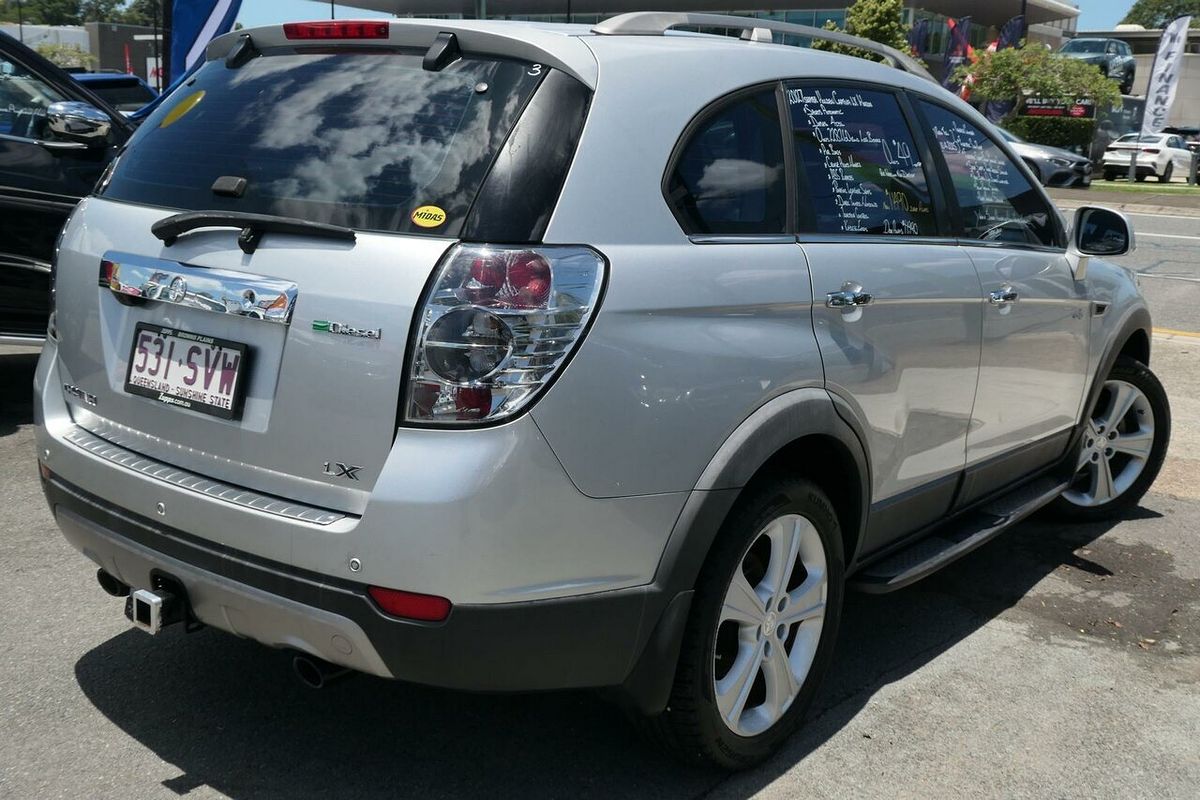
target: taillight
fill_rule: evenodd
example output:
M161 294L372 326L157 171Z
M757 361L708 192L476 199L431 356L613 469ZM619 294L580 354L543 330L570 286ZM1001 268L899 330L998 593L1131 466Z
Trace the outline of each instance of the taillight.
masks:
M405 396L405 421L447 424L496 421L511 417L527 406L563 365L580 340L596 308L604 281L605 261L596 251L580 246L520 247L458 244L449 251L437 269L432 290L417 319L418 333Z
M1158 149L1143 149L1142 152L1146 154L1159 154L1160 150Z
M388 22L341 20L327 21L284 23L283 28L286 39L294 40L364 39L386 39L390 36Z

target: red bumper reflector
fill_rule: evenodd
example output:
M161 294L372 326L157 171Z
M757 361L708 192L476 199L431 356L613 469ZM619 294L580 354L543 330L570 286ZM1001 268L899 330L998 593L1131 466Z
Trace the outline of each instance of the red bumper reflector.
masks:
M449 615L452 605L448 599L438 596L414 593L380 587L370 586L367 592L383 611L393 616L409 619L425 621L442 621Z
M53 474L47 465L39 460L38 463L40 475L42 479L47 481L52 478Z
M300 39L307 40L352 39L387 39L389 35L388 22L360 21L339 21L285 23L283 27L286 38L290 40Z

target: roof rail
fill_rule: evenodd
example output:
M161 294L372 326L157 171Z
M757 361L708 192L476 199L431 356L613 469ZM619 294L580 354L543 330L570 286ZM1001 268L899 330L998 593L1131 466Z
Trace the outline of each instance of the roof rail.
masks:
M887 45L841 32L772 20L738 16L685 12L632 12L613 17L594 26L591 32L601 35L631 35L654 36L664 35L670 29L683 26L740 30L742 40L769 43L773 41L773 33L790 34L842 44L871 52L883 57L889 65L936 83L935 79L921 63L909 55Z

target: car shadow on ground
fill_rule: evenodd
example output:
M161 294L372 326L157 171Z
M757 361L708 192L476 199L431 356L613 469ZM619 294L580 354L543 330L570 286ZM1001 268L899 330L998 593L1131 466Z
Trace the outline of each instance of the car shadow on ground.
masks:
M692 798L711 790L723 780L722 773L679 765L640 740L619 711L589 691L508 696L457 693L356 676L314 693L292 679L287 655L211 630L189 635L170 629L154 639L132 629L87 652L76 664L77 681L91 702L111 721L181 772L163 784L180 795L205 784L233 798L326 796L513 797L614 797ZM1076 573L1084 581L1113 573L1080 553L1115 524L1064 525L1036 518L914 587L884 596L849 595L833 667L816 700L808 725L747 782L756 789L797 763L851 721L880 688L915 671L1018 602L1043 578L1055 571ZM1141 508L1134 516L1159 516Z
M20 425L33 424L33 379L39 354L37 351L22 352L0 353L0 436L5 436L15 432Z

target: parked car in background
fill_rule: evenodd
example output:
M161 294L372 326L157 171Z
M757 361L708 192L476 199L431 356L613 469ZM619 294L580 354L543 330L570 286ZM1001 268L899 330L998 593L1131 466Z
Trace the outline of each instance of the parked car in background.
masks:
M1067 41L1059 51L1062 55L1084 61L1098 67L1104 75L1118 83L1122 94L1128 94L1132 89L1136 73L1136 61L1128 43L1115 39L1093 38L1078 38Z
M1159 182L1168 183L1176 173L1186 176L1192 168L1192 153L1181 135L1168 133L1146 134L1129 133L1119 138L1109 145L1104 154L1103 169L1105 181L1128 175L1131 157L1136 159L1136 181L1142 181L1153 175Z
M1043 186L1088 188L1092 181L1093 166L1089 158L1067 150L1029 142L1003 128L997 128L1001 135L1011 144L1013 149L1030 169Z
M104 169L133 130L122 114L57 66L11 37L0 32L0 339L38 342L44 339L50 307L49 285L55 239L68 215L81 197L89 193Z
M140 77L132 74L115 72L84 72L72 73L71 77L103 99L112 107L127 115L141 108L152 101L158 96L158 92Z
M1176 126L1163 128L1163 133L1172 134L1176 134L1182 137L1187 148L1194 153L1200 152L1200 127L1192 126Z
M893 592L942 568L1044 507L1077 522L1120 515L1138 502L1158 473L1171 432L1167 396L1149 368L1151 317L1130 270L1105 260L1133 249L1133 230L1117 211L1080 207L1071 229L995 127L903 52L842 35L900 67L775 43L775 37L841 35L769 20L681 13L631 13L590 28L465 20L316 21L241 30L213 40L198 71L139 127L126 152L66 224L59 248L58 307L34 380L37 449L44 492L66 539L100 567L99 581L145 632L204 624L294 652L295 672L313 688L346 669L469 691L522 691L606 687L657 740L682 757L740 769L768 757L798 726L832 660L845 591ZM743 31L747 39L678 33L695 27Z

